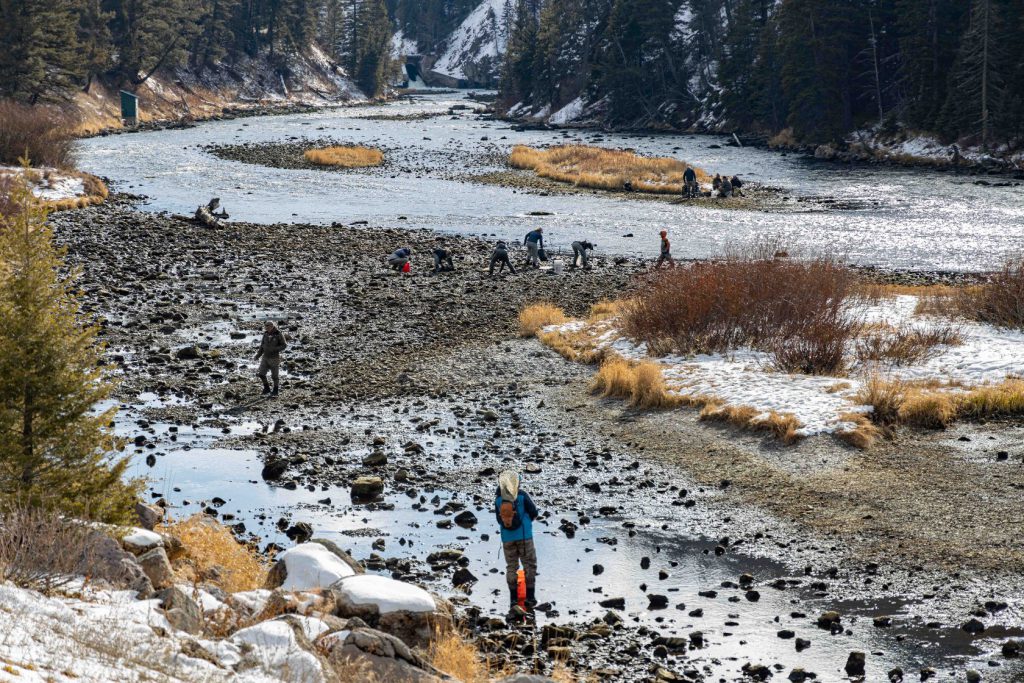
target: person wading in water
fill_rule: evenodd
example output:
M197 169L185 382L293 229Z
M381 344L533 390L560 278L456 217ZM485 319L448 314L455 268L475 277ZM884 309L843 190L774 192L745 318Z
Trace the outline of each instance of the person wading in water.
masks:
M518 570L521 562L525 574L526 590L525 607L532 611L537 604L535 593L537 569L537 557L533 539L532 524L539 514L538 509L528 494L520 489L520 476L514 470L506 470L499 475L498 491L495 502L495 515L501 531L502 546L506 561L506 578L509 590L510 602L510 616L515 616L518 606Z

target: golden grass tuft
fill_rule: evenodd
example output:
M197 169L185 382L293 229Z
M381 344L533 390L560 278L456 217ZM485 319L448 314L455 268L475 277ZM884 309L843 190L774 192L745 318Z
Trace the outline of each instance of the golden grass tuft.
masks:
M643 361L632 367L632 388L630 394L630 402L634 407L642 409L657 409L668 408L679 405L680 401L668 393L660 365L652 361Z
M445 631L436 630L430 645L428 655L430 663L437 669L453 677L462 683L486 683L493 678L513 674L512 670L494 670L491 664L465 636L457 630L449 629Z
M676 159L660 157L644 157L626 150L611 150L585 145L564 145L542 150L517 144L509 157L509 164L515 168L535 171L538 176L578 186L602 190L630 190L639 192L661 194L679 194L682 190L682 178L688 164ZM694 167L699 182L706 183L711 181L705 170Z
M899 413L905 399L906 388L902 381L886 379L875 374L869 379L858 393L856 400L861 404L871 406L873 411L870 415L871 420L877 424L887 425L896 423L899 419Z
M852 423L854 427L835 432L835 436L849 445L862 450L870 449L882 435L882 431L865 413L845 413L839 417L844 422Z
M381 150L362 146L333 146L328 148L311 149L304 152L304 158L313 164L345 168L359 168L381 166L384 161L384 155Z
M903 402L898 411L899 421L905 424L927 428L938 429L944 429L954 422L959 412L959 397L949 392L921 390L914 387L905 392Z
M521 337L529 337L536 336L539 331L546 326L565 323L568 319L562 309L550 303L539 303L524 308L519 315L519 333Z
M965 417L975 419L986 417L1011 417L1024 415L1024 380L1016 379L1009 379L1000 384L981 386L960 397L960 405L959 412Z
M782 414L772 411L766 415L755 408L745 405L724 405L712 398L691 399L691 404L700 403L705 404L699 415L700 420L726 423L741 429L755 432L766 431L787 445L793 444L801 438L797 432L802 425L794 415L788 413Z
M185 553L184 557L175 563L175 571L185 580L198 581L215 571L219 576L218 582L224 590L230 593L263 588L268 571L267 561L253 549L239 543L228 528L202 513L198 513L184 520L175 521L161 526L158 530L172 535L181 540Z
M620 311L620 302L605 300L594 304L590 308L588 318L588 322L597 322L618 316Z
M628 398L632 396L634 375L632 364L619 356L615 355L605 360L592 380L590 386L591 392L606 398Z
M794 414L786 413L779 413L773 410L766 416L755 420L750 424L756 429L767 430L786 445L791 445L801 438L798 431L802 425Z

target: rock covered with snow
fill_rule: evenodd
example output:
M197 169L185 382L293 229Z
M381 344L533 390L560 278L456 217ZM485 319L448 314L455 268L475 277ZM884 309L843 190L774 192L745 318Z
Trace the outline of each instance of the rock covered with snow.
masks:
M363 573L363 568L333 542L325 540L316 540L297 545L279 554L276 562L268 575L266 588L281 588L287 591L302 591L329 587L341 579Z
M435 627L450 625L452 618L452 608L446 601L417 586L378 575L365 574L343 578L329 588L336 604L336 615L345 618L357 617L379 630L392 634L411 646L427 646Z
M324 680L324 666L314 651L313 640L330 629L323 621L308 618L289 616L259 623L238 631L229 639L246 653L236 669L252 668L267 671L282 680L299 682Z

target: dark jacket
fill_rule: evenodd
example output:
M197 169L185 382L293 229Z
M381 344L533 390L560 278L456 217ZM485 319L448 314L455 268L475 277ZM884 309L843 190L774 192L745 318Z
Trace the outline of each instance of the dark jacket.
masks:
M572 244L574 248L578 247L582 251L591 251L594 249L594 245L588 241L577 241Z
M524 243L525 244L533 242L537 242L540 248L543 248L543 235L539 230L535 230L530 232L525 236Z
M740 188L743 186L743 182L741 180L738 176L732 178L731 183L734 188Z
M501 530L501 539L503 543L518 541L529 540L533 538L532 523L539 515L539 511L529 495L523 491L519 492L514 503L519 520L519 525L512 529L506 528L502 522L500 514L500 507L503 500L499 488L495 501L495 514L497 522Z
M503 241L498 241L494 248L494 256L498 256L499 258L502 256L507 256L508 251L507 244Z
M404 247L395 251L389 258L391 260L407 258L411 257L411 249Z
M695 172L692 167L687 167L684 173L684 180L687 182L692 182L696 181L696 176Z
M285 335L276 329L271 332L264 332L259 347L256 357L258 359L263 357L269 362L279 361L281 352L287 347L287 341Z

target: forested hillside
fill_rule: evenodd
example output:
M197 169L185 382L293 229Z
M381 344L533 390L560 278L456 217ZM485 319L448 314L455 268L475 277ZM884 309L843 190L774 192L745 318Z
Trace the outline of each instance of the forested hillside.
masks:
M77 89L86 89L96 79L127 89L138 87L158 71L186 68L199 73L218 69L242 58L269 57L271 64L281 72L287 70L287 56L304 53L316 45L352 78L367 96L380 94L390 75L390 46L392 27L384 0L0 0L0 97L11 97L32 103L66 98Z
M857 129L887 130L902 127L989 148L1021 140L1024 127L1024 4L1019 0L550 0L538 11L531 0L517 1L503 76L502 103L516 114L555 118L557 123L581 117L621 126L663 126L757 132L807 143L834 141Z

